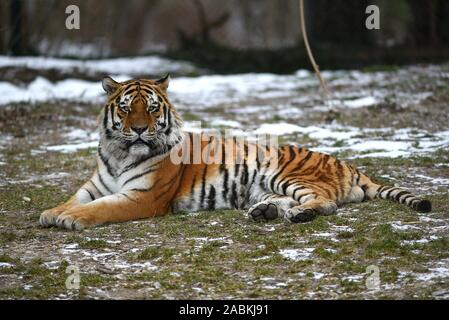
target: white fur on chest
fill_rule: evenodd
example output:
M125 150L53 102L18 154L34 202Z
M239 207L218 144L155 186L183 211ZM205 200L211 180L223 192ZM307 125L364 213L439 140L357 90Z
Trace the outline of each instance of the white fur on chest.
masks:
M119 193L135 189L146 190L151 188L154 183L154 180L160 163L166 155L161 155L141 162L130 169L126 169L135 164L136 160L131 157L120 162L114 161L114 159L109 159L108 163L113 169L115 173L115 177L108 172L108 168L100 158L97 162L98 166L97 176L96 174L93 178L105 186L112 192L109 193ZM99 181L101 176L102 182Z

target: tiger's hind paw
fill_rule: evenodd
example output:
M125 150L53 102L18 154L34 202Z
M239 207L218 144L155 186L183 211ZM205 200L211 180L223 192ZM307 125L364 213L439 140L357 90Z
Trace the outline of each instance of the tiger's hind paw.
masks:
M288 221L292 223L303 223L311 221L316 217L318 213L316 210L308 208L305 209L301 208L295 207L287 210L284 218Z
M279 215L278 208L275 204L271 203L266 203L262 202L255 205L251 207L248 211L248 216L254 220L255 221L267 221L276 219Z

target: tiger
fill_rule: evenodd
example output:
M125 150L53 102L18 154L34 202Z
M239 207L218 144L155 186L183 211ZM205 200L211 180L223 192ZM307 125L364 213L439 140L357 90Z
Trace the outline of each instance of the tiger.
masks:
M431 202L400 187L377 184L355 167L328 154L313 151L294 145L287 145L272 147L253 141L240 141L234 137L220 137L208 136L203 132L194 133L183 130L183 120L168 97L169 74L159 79L134 79L118 83L108 75L102 79L102 86L107 96L107 101L97 119L100 136L96 159L96 169L88 181L65 203L41 213L39 221L43 227L55 226L72 230L79 230L100 225L161 216L171 213L210 211L225 209L245 210L248 220L262 222L280 218L292 223L303 223L311 221L318 216L335 214L338 207L348 203L357 203L377 198L388 199L404 204L419 212L430 212L432 208ZM208 157L197 157L200 152Z

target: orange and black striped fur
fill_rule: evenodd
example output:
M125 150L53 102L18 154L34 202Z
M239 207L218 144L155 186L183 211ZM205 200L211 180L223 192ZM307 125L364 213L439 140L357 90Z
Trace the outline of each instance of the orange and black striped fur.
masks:
M430 212L431 203L403 189L376 184L356 168L331 156L290 145L275 149L248 142L188 133L181 131L182 120L167 97L169 76L158 80L134 80L118 83L108 77L103 79L103 87L108 95L108 101L99 117L100 137L96 171L71 199L57 207L41 213L40 222L44 227L53 225L70 229L79 229L111 222L117 222L163 215L174 212L222 209L226 208L247 209L249 217L255 220L267 220L283 218L290 222L307 222L319 215L327 215L335 213L338 206L350 202L359 202L375 198L390 199L404 204L420 212ZM178 150L177 155L190 160L178 162L172 160L173 150ZM208 161L204 160L198 153L206 153ZM200 138L195 150L194 138ZM194 162L195 156L199 161Z

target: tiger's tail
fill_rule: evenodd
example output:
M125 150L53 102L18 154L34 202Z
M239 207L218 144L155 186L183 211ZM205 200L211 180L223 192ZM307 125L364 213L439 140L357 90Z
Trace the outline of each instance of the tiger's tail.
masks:
M432 205L430 201L412 193L403 188L392 186L387 186L374 183L369 177L359 172L359 177L357 185L363 190L366 199L372 199L376 198L392 200L399 203L404 204L419 212L426 213L432 211Z

